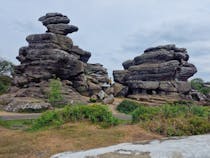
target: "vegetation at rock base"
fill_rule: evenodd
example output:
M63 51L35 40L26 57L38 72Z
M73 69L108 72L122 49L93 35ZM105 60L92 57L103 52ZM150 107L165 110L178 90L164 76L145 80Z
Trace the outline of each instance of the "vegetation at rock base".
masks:
M12 80L9 76L12 74L13 70L13 64L11 62L1 59L0 60L0 95L6 92L7 92L7 91L9 88L11 84Z
M50 104L51 103L53 106L58 107L63 107L63 104L62 106L64 99L62 95L62 84L60 80L61 79L51 79L49 85L50 90L49 88L48 100Z
M139 107L139 103L133 101L127 100L123 100L117 107L117 109L118 111L123 113L128 114L132 113L133 111Z
M0 59L0 76L7 75L9 75L13 73L14 65L10 62L6 60Z
M72 106L67 106L61 110L58 110L48 111L44 113L36 120L35 121L32 126L32 130L35 130L51 126L59 126L65 123L71 122L82 121L90 121L91 123L98 124L103 127L108 127L116 125L119 123L118 119L114 118L112 114L109 110L105 105L76 105Z
M118 109L122 110L123 108L124 113L131 113L132 117L132 121L133 123L137 123L142 127L147 130L163 135L168 136L174 136L193 135L209 133L210 131L210 107L198 106L193 104L189 102L181 101L170 104L166 104L161 106L146 106L130 101L124 101L119 105ZM134 108L133 113L130 109L129 106L130 104L133 108L133 105L138 106Z
M8 90L11 85L12 79L8 76L0 76L0 95L3 94L8 91Z
M196 90L205 95L209 94L210 92L210 88L209 87L205 87L204 85L204 81L202 79L198 78L194 79L191 81L191 84L192 88Z
M96 103L97 101L97 99L95 98L91 98L88 100L92 103Z

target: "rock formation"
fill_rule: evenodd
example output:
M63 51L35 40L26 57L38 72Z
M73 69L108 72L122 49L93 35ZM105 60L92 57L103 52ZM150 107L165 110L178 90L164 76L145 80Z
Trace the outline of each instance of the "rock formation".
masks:
M125 61L123 64L124 70L118 70L113 72L114 77L114 81L124 87L128 87L127 94L122 93L126 95L133 94L179 94L187 95L191 89L191 85L187 81L190 77L194 75L197 71L196 67L192 64L188 63L189 57L186 49L182 48L178 48L174 45L167 45L146 49L142 55L136 57L132 60Z
M83 50L77 46L74 45L72 39L66 36L67 34L72 33L78 31L78 27L69 24L70 21L68 17L63 15L59 13L49 13L39 19L47 29L46 33L40 34L29 35L26 39L29 44L28 46L20 48L19 52L19 56L16 58L20 61L20 65L16 66L13 76L14 76L14 85L10 93L12 98L22 97L41 98L46 99L46 95L49 85L49 80L55 78L59 78L63 85L63 93L65 94L65 98L67 102L78 101L87 101L87 99L82 96L91 96L98 93L102 90L103 85L109 81L107 70L100 64L91 64L87 63L90 57L91 57L91 53ZM4 108L8 111L18 111L18 109L14 110L19 105L13 105L12 101L7 101L7 106ZM44 103L44 107L46 108L46 104ZM33 103L29 103L30 105Z

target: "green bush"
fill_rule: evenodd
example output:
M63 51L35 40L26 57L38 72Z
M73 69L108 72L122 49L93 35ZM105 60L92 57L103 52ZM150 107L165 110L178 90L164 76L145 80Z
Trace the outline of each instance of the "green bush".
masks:
M140 106L140 104L136 102L128 100L126 100L122 101L117 107L117 110L120 112L127 114L130 114L131 113Z
M62 103L63 105L64 103L63 104L64 99L62 95L62 84L60 80L61 79L51 79L50 81L49 88L50 88L48 96L49 104L50 102L53 106L58 107L63 107Z
M91 98L88 100L92 103L96 103L97 101L97 99L95 98Z
M64 123L70 122L81 121L89 121L100 125L103 127L108 127L116 125L119 123L119 120L113 117L112 113L109 110L106 106L102 105L90 105L92 106L84 105L75 105L73 106L66 106L64 109L60 110L49 111L45 113L37 120L35 122L33 125L32 129L39 129L48 126L59 126Z
M0 95L6 93L11 85L12 79L10 77L6 76L0 76Z
M35 130L43 128L50 126L60 126L63 122L63 121L58 111L54 110L55 111L48 111L44 113L36 120L34 122L32 126L32 129Z
M209 94L210 92L210 88L209 87L205 87L204 85L204 81L202 79L198 78L194 79L191 81L191 84L192 88L196 90L205 95Z
M14 65L10 62L1 58L0 59L0 76L9 75L11 75L13 73L14 69Z
M149 107L149 108L145 106L141 106L137 108L132 114L132 122L137 123L135 122L146 121L150 120L155 119L155 116L159 113L160 109L157 107Z
M138 107L132 114L132 119L133 123L137 123L138 122L147 130L168 136L176 136L187 135L202 134L209 133L210 131L210 108L208 107L198 106L194 105L190 106L183 105L179 105L167 104L169 105L157 106L156 107L142 106Z
M107 106L103 105L93 105L89 106L72 106L74 107L69 106L65 107L63 111L61 113L62 117L68 122L68 121L72 121L87 120L92 122L93 123L102 123L104 127L105 126L109 126L116 125L118 124L118 120L112 116L112 114L109 110Z

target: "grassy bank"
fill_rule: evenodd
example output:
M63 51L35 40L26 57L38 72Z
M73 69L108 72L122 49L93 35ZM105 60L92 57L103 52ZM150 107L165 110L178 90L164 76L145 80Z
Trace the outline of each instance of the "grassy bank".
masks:
M131 114L132 116L132 122L138 124L143 128L151 132L153 132L166 136L177 136L190 135L205 134L210 132L210 107L206 107L194 105L192 103L182 102L178 102L171 104L167 104L160 106L151 107L149 106L145 106L135 102L131 101L125 100L118 106L118 110L122 112Z
M34 121L31 128L32 130L36 130L44 128L50 126L55 126L57 127L62 125L63 124L71 122L75 122L88 121L94 124L98 124L102 127L109 127L114 126L119 124L119 120L113 117L112 113L108 108L107 106L98 104L93 104L95 105L83 105L67 106L62 109L58 110L48 111L42 114L41 117Z

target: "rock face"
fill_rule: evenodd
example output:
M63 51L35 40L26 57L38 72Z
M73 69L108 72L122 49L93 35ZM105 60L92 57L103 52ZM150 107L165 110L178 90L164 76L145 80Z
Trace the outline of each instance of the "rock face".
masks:
M78 31L78 27L69 24L70 21L68 17L59 13L49 13L39 19L47 29L46 33L40 34L29 35L26 40L29 44L28 46L20 48L18 57L16 58L20 61L20 65L16 66L13 74L14 78L14 85L18 90L15 91L15 94L23 93L24 88L24 94L22 94L22 97L42 98L46 98L45 92L49 84L49 80L55 78L59 78L61 81L65 90L64 93L66 96L67 100L75 100L84 101L83 96L91 96L98 93L102 90L103 85L109 81L107 70L100 64L91 64L87 63L91 56L90 52L83 50L77 46L74 45L72 39L66 36L67 34L72 33ZM28 104L24 102L24 105Z
M174 45L167 45L146 49L142 55L136 57L132 60L125 61L123 64L124 70L118 70L113 72L115 82L124 86L128 87L128 91L126 95L133 94L171 94L175 93L182 94L187 94L190 92L191 88L190 84L187 81L190 77L194 75L197 71L196 67L192 64L188 63L189 57L186 49L182 48L178 48Z

